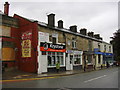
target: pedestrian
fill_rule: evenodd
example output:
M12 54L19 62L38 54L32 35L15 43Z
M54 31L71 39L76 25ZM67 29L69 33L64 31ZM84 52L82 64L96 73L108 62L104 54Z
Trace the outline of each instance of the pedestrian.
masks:
M101 66L101 70L103 68L102 64Z
M109 63L107 62L106 61L107 67L108 68L109 67Z
M58 74L60 67L60 65L59 60L56 64L56 70Z
M96 66L95 65L93 66L94 70L96 70Z
M86 70L86 66L84 64L84 73Z
M85 60L84 63L84 73L86 70L87 60Z
M6 72L5 71L5 67L6 66L2 65L2 73Z

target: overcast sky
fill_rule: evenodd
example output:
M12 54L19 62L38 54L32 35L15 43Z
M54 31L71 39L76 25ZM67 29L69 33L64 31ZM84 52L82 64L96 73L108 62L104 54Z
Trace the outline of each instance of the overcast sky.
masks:
M78 33L81 28L86 28L88 32L91 31L92 31L96 34L100 34L104 41L108 42L110 41L110 37L114 35L113 34L118 28L118 0L102 0L100 1L96 0L92 0L90 3L90 0L89 1L89 2L85 0L84 2L79 0L80 1L76 0L77 1L69 0L65 1L65 0L58 1L53 0L48 2L48 0L44 0L44 2L40 0L39 2L35 0L26 1L26 0L18 2L20 0L15 1L17 0L9 0L10 6L10 14L8 15L13 16L15 12L17 14L27 18L33 19L47 23L47 15L51 13L54 13L55 15L55 24L57 27L57 21L59 20L63 20L64 24L64 28L69 28L69 26L73 25L77 25ZM8 0L4 0L3 2L2 0L2 7L0 7L0 10L4 11L3 6L4 2Z

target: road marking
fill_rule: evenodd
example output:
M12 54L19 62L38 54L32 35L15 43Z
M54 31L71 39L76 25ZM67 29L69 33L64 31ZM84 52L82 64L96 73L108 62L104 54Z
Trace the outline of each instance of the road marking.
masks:
M97 77L83 82L85 83L98 79L102 78L108 75L104 75L99 77Z
M37 80L48 79L52 78L56 78L65 76L69 76L68 75L60 74L55 76L44 77L32 78L19 79L9 80L0 80L0 84L1 83L14 82L24 81Z
M31 78L25 79L21 79L9 80L0 80L0 83L11 82L16 82L23 81L36 80L40 80L50 78L56 78L54 77L43 77L41 78Z

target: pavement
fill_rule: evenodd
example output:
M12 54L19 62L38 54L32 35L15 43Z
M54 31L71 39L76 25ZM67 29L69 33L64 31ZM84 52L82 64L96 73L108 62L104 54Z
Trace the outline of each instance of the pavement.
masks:
M30 73L17 70L9 71L3 73L2 76L2 80L0 80L0 82L3 82L1 83L5 82L18 81L29 80L33 80L44 79L57 77L64 76L72 75L76 74L85 73L98 70L102 70L99 68L95 69L97 70L90 69L86 69L86 71L82 70L75 70L65 71L61 71L57 73L58 72L50 73L38 74L34 73ZM102 68L105 69L107 68Z

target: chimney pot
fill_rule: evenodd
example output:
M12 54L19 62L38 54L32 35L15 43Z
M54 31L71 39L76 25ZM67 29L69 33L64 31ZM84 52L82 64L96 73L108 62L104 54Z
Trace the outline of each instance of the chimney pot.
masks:
M94 37L94 32L88 32L88 36L93 37Z
M58 28L63 28L63 22L64 21L60 20L58 22Z
M70 27L70 31L75 32L77 32L77 26L75 25L71 26Z
M80 28L80 34L87 35L87 29L86 28L82 28L81 30Z
M93 36L97 39L100 39L100 34L96 34Z
M4 13L5 15L9 15L9 5L11 5L7 2L5 2L4 7Z
M46 16L48 16L48 26L53 27L55 26L55 14L52 13Z

